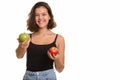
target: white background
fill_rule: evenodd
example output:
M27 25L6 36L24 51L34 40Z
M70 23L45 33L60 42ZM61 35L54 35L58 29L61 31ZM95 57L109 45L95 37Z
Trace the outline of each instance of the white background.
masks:
M58 80L120 80L120 4L119 0L43 0L47 2L48 2L52 9L55 19L57 23L57 26L53 31L60 34L64 36L66 42L65 59L65 68L63 72L61 73L57 73ZM23 76L25 72L26 60L26 56L22 59L17 59L15 54L15 50L17 47L18 43L16 39L21 32L27 32L26 27L26 21L28 17L28 14L35 3L39 1L40 0L1 0L0 3L0 56L0 79L5 80L22 80Z

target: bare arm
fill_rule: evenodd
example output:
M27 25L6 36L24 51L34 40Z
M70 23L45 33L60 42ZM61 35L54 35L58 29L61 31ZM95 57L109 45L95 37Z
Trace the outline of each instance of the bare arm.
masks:
M16 54L17 58L23 58L24 55L29 45L30 40L26 40L26 41L21 43L19 42L18 48L16 50Z
M55 67L58 72L62 72L64 68L64 61L65 55L64 57L65 47L65 42L63 37L59 35L57 41L57 47L59 51L58 57L55 59Z

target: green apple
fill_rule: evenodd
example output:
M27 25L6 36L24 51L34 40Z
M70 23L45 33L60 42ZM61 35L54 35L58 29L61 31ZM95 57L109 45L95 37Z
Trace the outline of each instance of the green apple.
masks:
M25 33L21 33L19 36L19 40L20 42L24 42L26 40L30 38L30 35L24 32Z

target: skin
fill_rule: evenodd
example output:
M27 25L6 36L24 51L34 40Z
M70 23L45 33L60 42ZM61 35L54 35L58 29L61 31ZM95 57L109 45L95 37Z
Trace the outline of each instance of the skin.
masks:
M47 30L47 25L50 19L50 17L46 8L42 6L38 8L36 8L35 13L36 14L35 17L35 21L38 26L39 26L39 30L38 32L34 32L32 35L32 39L27 40L21 43L21 41L20 43L18 38L18 40L19 44L17 49L16 50L16 54L17 58L23 58L29 45L30 41L35 44L39 44L40 45L44 44L48 44L52 43L55 38L56 34L51 31L48 29ZM64 68L64 56L65 44L64 37L63 37L60 35L58 35L56 42L56 47L58 48L59 52L56 56L54 55L52 56L48 51L48 56L53 60L54 60L56 70L59 72L62 72Z

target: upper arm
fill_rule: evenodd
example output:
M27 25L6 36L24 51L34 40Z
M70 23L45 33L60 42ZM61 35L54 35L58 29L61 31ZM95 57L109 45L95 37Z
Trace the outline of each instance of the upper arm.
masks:
M60 57L64 65L64 59L65 47L65 41L63 36L59 35L58 36L56 43L57 47L58 48Z

